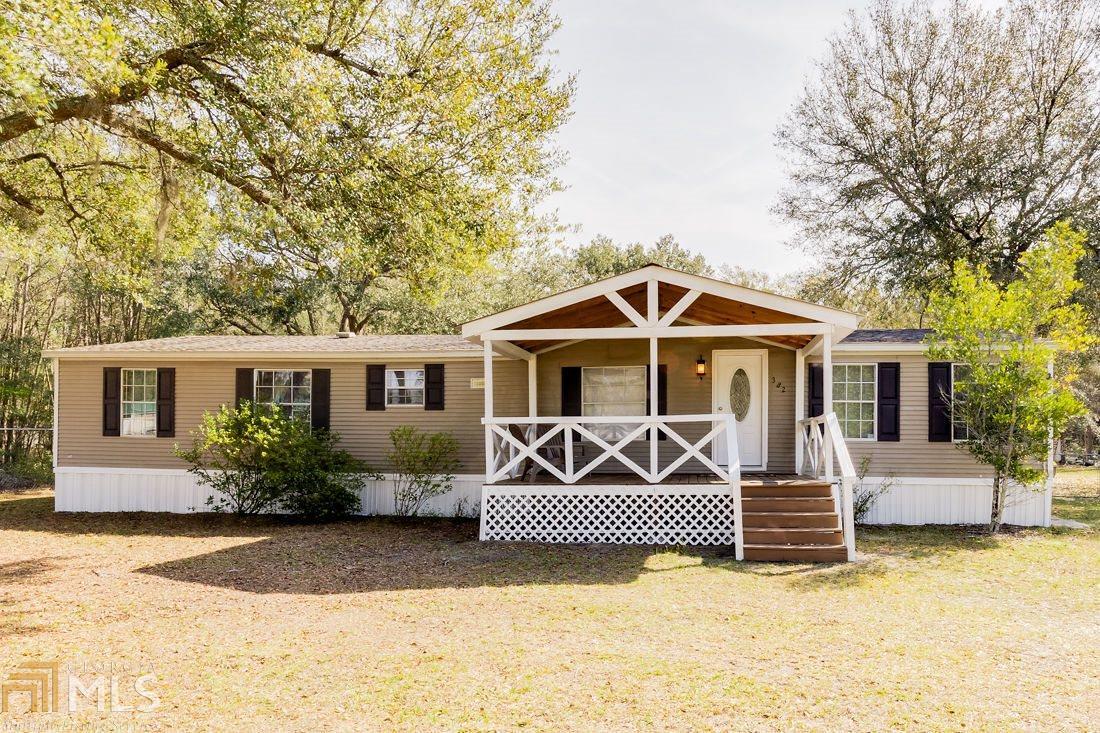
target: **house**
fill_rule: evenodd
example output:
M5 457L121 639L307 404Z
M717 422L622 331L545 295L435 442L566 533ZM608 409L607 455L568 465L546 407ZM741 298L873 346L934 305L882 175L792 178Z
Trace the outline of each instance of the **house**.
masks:
M463 468L450 494L434 499L433 512L479 511L482 539L735 545L737 557L768 559L851 559L854 555L853 492L888 480L890 486L864 520L871 523L985 523L989 517L992 473L955 445L965 430L951 421L952 365L926 360L923 330L858 330L859 315L651 265L466 323L460 336L191 336L47 351L54 363L56 500L57 511L190 511L203 505L205 491L172 453L207 411L242 398L277 403L321 428L336 430L348 450L385 472L389 430L402 424L454 433ZM1050 520L1050 481L1043 487L1019 489L1006 513L1008 523L1046 526ZM392 509L389 480L372 481L363 489L363 514L386 513Z

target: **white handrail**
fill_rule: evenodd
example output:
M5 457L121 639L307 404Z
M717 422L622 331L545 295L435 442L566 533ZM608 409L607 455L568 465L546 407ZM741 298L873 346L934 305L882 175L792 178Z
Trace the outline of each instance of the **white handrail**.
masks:
M827 482L834 483L834 460L840 472L839 491L836 499L842 522L843 535L849 561L856 560L853 503L853 495L856 472L835 412L831 412L826 415L803 419L796 424L803 447L803 461L808 462L809 476L824 477ZM795 467L798 474L805 474L807 465L800 465Z
M706 414L639 416L490 417L481 419L486 431L487 459L487 484L517 476L528 459L564 484L573 484L607 461L614 460L649 483L660 483L686 462L694 459L717 477L728 483L733 502L735 530L735 551L737 559L744 559L741 495L741 472L735 420L731 414ZM679 447L683 452L661 467L659 451L648 450L648 461L635 454L639 461L623 452L632 443L639 440L648 441L651 429L668 436L670 450ZM693 442L679 434L671 425L693 422L710 423L709 431ZM575 445L579 440L600 450L592 459L582 465L576 463ZM729 464L723 468L705 448L724 438ZM592 428L599 425L622 425L622 437L605 439ZM552 447L562 451L562 461L556 465L548 456ZM509 425L520 428L522 439L511 433ZM540 436L537 426L550 426ZM560 442L551 442L560 436Z

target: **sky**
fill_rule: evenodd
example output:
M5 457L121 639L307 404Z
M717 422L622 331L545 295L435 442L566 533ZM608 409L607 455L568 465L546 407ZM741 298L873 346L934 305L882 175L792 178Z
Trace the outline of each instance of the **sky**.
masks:
M570 158L557 174L567 189L548 198L546 209L556 210L562 223L580 227L565 240L574 246L602 233L621 243L650 242L671 232L684 247L701 252L714 264L726 263L778 275L810 266L813 258L784 246L794 230L770 212L784 181L784 166L773 133L796 101L815 60L824 56L827 37L842 25L849 9L865 9L867 0L557 0L555 7L563 25L553 39L558 71L578 75L572 118L561 131L556 142Z

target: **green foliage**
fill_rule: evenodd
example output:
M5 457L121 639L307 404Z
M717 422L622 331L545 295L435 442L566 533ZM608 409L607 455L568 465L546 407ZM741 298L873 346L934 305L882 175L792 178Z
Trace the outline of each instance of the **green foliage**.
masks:
M930 358L965 365L966 379L955 396L954 419L966 425L969 439L960 446L994 469L994 490L991 530L996 532L1001 523L1009 481L1031 485L1043 475L1034 463L1045 460L1051 427L1058 434L1072 417L1083 413L1083 406L1069 387L1077 375L1069 355L1081 352L1096 340L1083 308L1070 300L1080 286L1073 273L1083 254L1085 235L1060 222L1047 231L1041 242L1028 249L1020 261L1020 278L1001 288L984 268L957 262L950 291L933 296L931 308L937 329L929 351ZM1058 364L1052 379L1048 374L1048 363Z
M325 289L327 310L266 315L264 302L241 301L239 291L211 289L204 298L230 297L215 313L261 307L247 319L224 319L257 330L281 327L362 330L370 312L370 294L379 278L398 277L417 287L442 272L475 270L490 254L511 249L534 222L533 207L555 184L550 173L560 158L550 139L567 116L573 80L556 81L547 46L558 20L539 0L444 0L426 3L382 0L332 6L294 0L261 2L177 4L147 0L125 3L30 1L4 5L0 18L0 219L33 231L44 228L109 258L101 243L123 242L139 264L156 258L147 243L164 244L169 219L201 223L203 210L216 212L217 242L221 272L274 271L281 282L313 281ZM152 226L124 215L141 202L158 211ZM123 267L98 271L111 280L142 275Z
M188 470L213 491L205 503L214 511L248 515L269 512L285 512L312 521L332 520L353 513L359 509L358 489L364 474L373 475L359 461L338 447L339 436L328 431L313 431L306 422L286 416L283 412L245 402L238 407L223 406L217 414L205 413L189 449L176 448L177 454L191 465Z
M427 433L411 426L400 426L390 431L389 436L393 447L387 456L395 472L394 493L395 514L399 516L416 516L428 499L445 494L451 490L455 473L460 465L457 457L458 443L452 434L445 432Z

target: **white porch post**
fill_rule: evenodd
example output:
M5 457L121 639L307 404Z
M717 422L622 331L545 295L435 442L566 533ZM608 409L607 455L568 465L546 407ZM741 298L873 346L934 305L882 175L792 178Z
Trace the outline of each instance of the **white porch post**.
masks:
M794 353L794 472L798 474L802 473L802 429L798 424L800 420L806 419L806 351L797 348Z
M491 340L485 339L483 343L484 404L484 415L486 419L492 418L494 409L493 402L493 353ZM486 483L491 482L494 467L492 427L487 423L485 427L486 469Z
M658 414L658 340L655 336L649 339L649 417L654 420ZM655 424L650 428L649 435L650 463L650 480L655 481L660 472L658 462L658 429Z
M826 417L833 412L833 379L832 356L832 333L826 333L823 338L823 413ZM829 430L824 430L824 446L825 480L831 482L834 478L832 437Z
M658 413L658 340L656 336L651 336L649 340L649 416L652 421ZM658 282L654 279L650 279L647 284L647 321L650 327L655 327L659 322ZM655 482L660 472L658 464L658 428L654 425L649 429L650 480Z
M537 406L537 357L533 355L527 360L528 370L528 410L530 418L537 417L538 413Z

